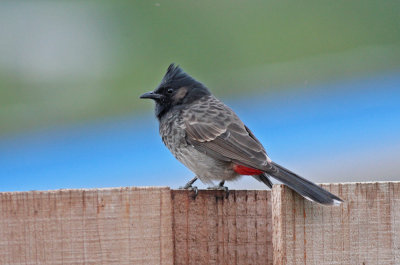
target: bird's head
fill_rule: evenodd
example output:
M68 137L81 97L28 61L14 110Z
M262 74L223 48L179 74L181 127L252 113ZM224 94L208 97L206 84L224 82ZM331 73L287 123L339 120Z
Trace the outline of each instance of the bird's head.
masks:
M197 81L185 72L178 66L171 64L168 68L166 73L158 87L153 91L141 95L140 98L144 98L153 99L156 103L155 109L157 118L160 119L163 115L176 106L182 106L186 104L189 104L207 95L211 94L209 90L201 83Z

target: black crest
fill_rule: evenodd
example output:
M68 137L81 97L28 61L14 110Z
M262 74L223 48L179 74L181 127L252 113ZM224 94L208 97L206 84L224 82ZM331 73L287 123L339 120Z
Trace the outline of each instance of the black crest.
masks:
M192 87L198 85L204 86L202 84L183 71L183 69L173 63L169 65L169 66L166 73L161 82L162 87L163 86L168 86L177 87L188 86Z
M160 120L163 115L169 111L174 108L180 108L193 102L207 95L211 94L209 90L201 83L196 80L186 73L178 66L172 63L168 68L166 73L157 89L153 92L159 96L157 96L155 109L157 118ZM184 91L178 97L177 93Z

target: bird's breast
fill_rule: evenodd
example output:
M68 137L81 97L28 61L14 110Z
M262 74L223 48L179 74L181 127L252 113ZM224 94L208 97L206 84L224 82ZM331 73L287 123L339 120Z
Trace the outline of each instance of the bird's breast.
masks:
M178 113L171 113L166 115L161 121L160 119L159 132L162 140L168 149L172 152L174 156L178 158L179 152L180 149L187 145L185 138L185 133L184 129L183 124Z

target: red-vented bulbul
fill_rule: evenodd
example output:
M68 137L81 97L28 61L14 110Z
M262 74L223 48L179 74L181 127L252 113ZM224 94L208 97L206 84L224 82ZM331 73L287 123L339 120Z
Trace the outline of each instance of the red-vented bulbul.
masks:
M185 187L189 189L198 177L204 183L212 184L214 179L219 181L222 188L225 181L237 179L240 175L251 175L271 188L272 184L269 177L275 178L288 186L307 199L323 204L339 204L343 201L338 197L283 167L271 161L262 145L249 129L229 107L213 96L206 86L197 81L186 73L178 66L171 64L168 69L160 84L154 91L143 94L140 98L149 98L155 101L155 112L159 122L159 131L164 143L176 158L197 175Z

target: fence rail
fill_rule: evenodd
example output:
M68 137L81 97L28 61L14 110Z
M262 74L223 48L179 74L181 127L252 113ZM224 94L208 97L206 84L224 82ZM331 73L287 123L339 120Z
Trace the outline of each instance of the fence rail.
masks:
M272 191L238 190L232 191L227 199L222 191L201 190L196 200L191 199L189 191L171 190L166 187L91 189L46 191L12 192L0 192L0 264L217 264L387 264L400 264L400 182L369 183L328 184L323 186L346 201L339 207L322 206L303 199L285 186L275 185Z

